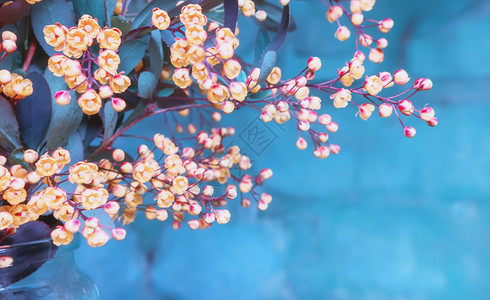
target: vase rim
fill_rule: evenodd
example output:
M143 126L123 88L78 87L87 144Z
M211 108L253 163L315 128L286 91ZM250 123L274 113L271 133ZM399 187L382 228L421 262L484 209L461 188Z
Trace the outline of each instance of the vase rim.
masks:
M46 238L38 240L37 240L19 243L12 244L6 245L0 245L0 250L10 249L14 247L19 247L31 245L43 244L48 243L52 244L52 239L50 238Z

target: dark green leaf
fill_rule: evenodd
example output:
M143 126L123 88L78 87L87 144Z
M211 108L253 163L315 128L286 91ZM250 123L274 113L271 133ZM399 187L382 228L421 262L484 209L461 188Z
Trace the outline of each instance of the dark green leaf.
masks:
M105 105L104 106L103 115L104 133L103 138L101 144L105 144L112 136L116 127L117 122L118 118L118 113L112 108L111 101L107 101Z
M22 147L20 147L16 149L9 155L9 162L13 165L21 165L26 169L28 169L28 165L23 159L23 154L24 152Z
M47 68L44 75L49 85L51 92L50 100L51 98L52 113L48 131L46 149L52 150L66 145L70 136L77 128L79 126L83 116L83 113L78 105L75 91L70 92L71 98L72 96L70 103L66 105L58 105L54 100L54 94L58 91L63 90L67 90L68 88L63 78L54 76Z
M121 64L119 66L119 70L123 71L127 74L131 72L139 62L140 62L144 55L147 47L150 36L147 34L134 39L129 41L122 44L119 50L119 55L121 60Z
M123 36L131 30L131 22L122 16L118 15L111 18L111 26L116 27L120 29L122 33Z
M53 25L57 22L69 28L76 25L72 12L68 6L68 3L64 0L44 0L34 5L33 5L31 10L32 26L35 35L38 41L41 45L46 53L51 56L55 53L54 48L46 43L44 37L43 28L47 25Z
M138 79L138 92L139 96L146 99L151 98L158 82L154 75L150 72L146 71L141 73Z
M160 90L157 94L158 97L167 97L171 95L172 93L173 95L174 89L172 88L168 88Z
M15 110L21 133L21 138L28 148L36 150L43 140L47 132L49 125L52 111L51 102L51 94L50 89L46 80L42 74L36 72L32 72L26 77L33 82L33 94L25 98L18 101Z
M270 39L269 35L266 30L260 29L259 30L256 39L254 48L253 59L253 65L257 66L259 64L261 57L265 54L264 52L267 47L270 43Z
M163 67L163 53L162 38L160 32L156 30L151 32L151 38L149 46L149 50L150 64L151 72L154 74L155 78L159 78Z
M21 146L19 128L18 123L13 111L10 103L4 98L0 95L0 143L1 147L7 150L13 150Z
M117 0L72 0L75 14L78 20L82 15L87 14L93 17L93 18L97 18L98 22L101 27L106 26L106 15L109 23L112 15L117 3Z

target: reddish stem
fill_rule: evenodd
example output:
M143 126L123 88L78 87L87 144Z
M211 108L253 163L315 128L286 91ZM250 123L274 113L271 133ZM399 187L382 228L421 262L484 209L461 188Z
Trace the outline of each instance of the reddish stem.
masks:
M24 72L28 72L27 71L32 61L36 48L36 41L37 40L33 39L28 50L27 55L22 68Z

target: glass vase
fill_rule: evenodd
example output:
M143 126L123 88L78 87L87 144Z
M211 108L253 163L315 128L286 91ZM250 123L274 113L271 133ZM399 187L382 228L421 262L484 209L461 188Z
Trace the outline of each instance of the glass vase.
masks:
M74 256L74 251L79 247L80 241L80 237L76 235L72 243L66 246L57 247L48 239L41 240L32 242L5 246L0 246L0 256L7 256L15 258L12 265L8 267L0 268L0 299L13 299L38 300L42 299L85 300L99 299L97 287L91 279L84 275L75 263Z

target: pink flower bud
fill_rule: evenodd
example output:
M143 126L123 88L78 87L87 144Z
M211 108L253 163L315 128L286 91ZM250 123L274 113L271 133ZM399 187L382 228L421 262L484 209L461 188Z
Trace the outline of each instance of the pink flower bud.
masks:
M394 25L394 21L392 19L388 18L383 20L379 23L378 27L381 32L386 33L390 31L390 30Z
M203 173L203 180L207 182L208 182L212 181L215 177L213 171L209 170L205 170Z
M228 185L226 189L226 197L229 199L235 199L237 196L237 190L236 186L232 185Z
M113 109L117 112L122 112L126 107L126 101L121 98L116 97L111 99L111 105Z
M251 70L250 79L256 82L258 81L261 70L259 68L255 68Z
M335 122L331 122L326 125L327 126L327 130L331 132L336 132L338 129L338 124Z
M348 28L345 26L339 26L335 34L335 36L339 41L343 41L347 40L350 36L350 32Z
M324 143L328 141L328 136L329 138L328 134L324 133L320 133L318 136L319 141L322 143Z
M298 149L303 150L307 148L307 143L305 139L300 137L300 139L299 137L296 143L297 148L300 148Z
M310 105L310 100L311 98L309 97L304 98L303 100L301 100L300 104L301 108L306 109L308 109Z
M309 81L313 80L315 77L315 72L311 70L309 70L305 72L305 78Z
M364 19L364 17L362 13L361 12L357 12L353 14L352 13L351 19L351 23L352 21L353 25L361 25Z
M55 100L55 102L59 105L65 105L69 104L71 100L71 96L69 92L64 90L59 90L61 91L56 92L54 96Z
M15 177L13 177L13 178L10 182L9 187L14 190L18 190L16 191L23 189L25 186L25 181L23 179Z
M212 117L213 121L218 122L221 120L221 114L218 112L214 112L212 115Z
M416 132L415 128L411 127L405 127L404 130L404 135L407 137L411 138L415 136Z
M2 33L2 40L10 40L15 42L17 41L17 37L16 34L10 31L5 31L3 32Z
M202 208L200 204L196 202L194 203L192 203L189 207L189 211L191 215L199 215L201 212Z
M307 82L307 81L306 77L303 76L299 76L296 80L296 86L301 87L302 87L306 86Z
M94 229L98 227L99 225L99 219L96 217L91 217L85 220L85 224L86 226Z
M133 169L133 168L132 164L128 162L123 162L125 163L122 163L120 168L123 173L131 173Z
M112 236L115 240L119 241L123 240L126 236L126 230L122 228L113 228L111 232Z
M211 197L213 195L214 191L214 187L209 185L208 185L204 187L202 191L203 195L207 197Z
M204 217L205 222L209 224L210 224L214 222L216 218L214 214L212 213L206 213Z
M376 43L377 43L377 47L381 49L383 49L387 47L388 46L388 42L387 39L384 38L380 38Z
M114 161L118 162L122 162L125 158L125 152L123 150L119 149L114 149L112 153L112 158L113 156Z
M251 207L250 206L251 202L250 199L246 198L243 198L241 201L241 206L245 208Z
M81 222L77 219L69 219L64 225L65 229L70 232L73 233L77 233L81 226Z
M413 88L419 90L417 89L421 89L421 84L424 79L425 78L419 78L414 82L413 87Z
M370 52L368 57L370 61L377 63L379 63L383 62L384 58L384 54L382 50L383 49L377 48L373 48Z
M320 69L322 64L320 58L316 57L310 57L308 61L308 69L309 69L314 72Z
M434 118L435 114L435 111L430 107L425 107L420 111L420 115L421 119L426 120L424 121L429 121Z
M365 59L366 58L364 53L358 50L357 50L354 55L354 58L360 60L362 63Z
M268 203L264 202L266 201L260 200L258 203L257 208L258 206L258 209L263 211L267 209L268 207Z
M383 85L383 88L387 88L393 86L392 77L390 73L388 72L380 72L378 75Z
M433 127L437 126L438 122L438 119L435 117L433 118L427 122L429 126Z
M433 84L431 80L427 78L426 78L422 80L420 84L420 89L426 91L430 90L432 88Z
M325 158L329 156L330 152L329 148L326 146L320 146L314 150L314 154L317 158L321 158L321 159Z
M191 220L187 222L188 226L190 229L195 230L199 228L199 221L197 220Z
M107 85L103 85L99 87L99 94L102 99L105 99L113 96L113 91L111 87Z
M268 169L263 169L259 174L259 175L262 179L266 180L272 177L273 175L273 173L271 169L267 168Z
M35 150L29 149L23 153L23 160L28 163L33 163L37 161L39 155L38 154Z
M332 120L330 115L328 114L322 114L322 115L318 117L320 118L318 120L320 124L325 125L329 124L331 121Z
M108 201L104 206L104 211L108 214L112 216L112 215L116 215L119 212L120 206L117 202L113 201Z
M279 101L277 104L277 109L281 112L285 112L289 110L289 106L287 102L285 101Z
M329 146L331 153L336 154L338 154L340 151L340 146L335 144L333 144Z
M394 78L393 78L395 83L401 85L406 84L410 79L410 78L405 70L401 69L399 70L397 70L394 74Z
M8 53L11 53L17 50L17 46L15 41L9 40L3 40L2 45L3 49Z
M393 110L393 106L389 104L385 103L384 103L379 106L379 116L382 117L387 117L391 116Z
M413 112L413 106L411 101L409 100L403 100L398 103L398 108L400 111L401 112L406 115L411 115Z
M299 130L304 131L308 131L310 128L310 123L307 121L301 120L303 121L299 121L298 126Z

